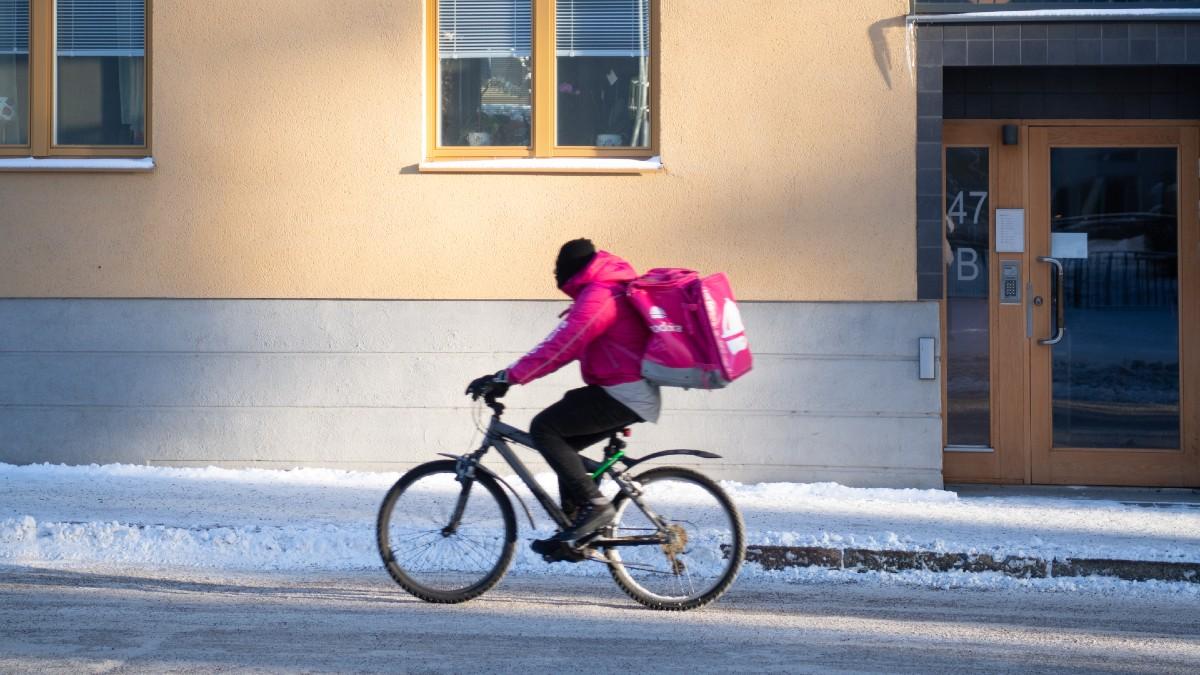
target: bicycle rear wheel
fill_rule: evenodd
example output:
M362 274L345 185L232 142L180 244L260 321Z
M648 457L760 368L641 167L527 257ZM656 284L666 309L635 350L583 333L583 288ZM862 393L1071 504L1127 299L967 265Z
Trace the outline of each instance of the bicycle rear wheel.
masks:
M493 587L506 573L515 552L516 522L511 503L500 486L493 478L482 472L465 482L458 482L455 461L435 461L418 466L407 473L389 490L380 508L377 523L377 544L386 569L398 584L416 597L435 603L460 603L476 597Z
M633 479L642 485L642 499L648 509L666 522L672 535L666 544L605 548L605 553L611 574L619 587L635 600L649 608L680 611L700 607L720 597L735 580L745 557L744 525L740 512L718 484L696 471L678 467L663 467L650 470ZM658 529L641 508L623 493L614 503L618 515L611 528L611 537L652 536Z

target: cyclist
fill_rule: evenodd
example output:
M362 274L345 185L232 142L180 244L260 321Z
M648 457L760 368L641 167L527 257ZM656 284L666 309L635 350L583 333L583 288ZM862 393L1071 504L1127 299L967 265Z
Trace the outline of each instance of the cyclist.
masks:
M504 370L474 379L465 392L476 398L490 392L501 397L512 384L524 384L551 373L579 358L584 387L567 391L563 398L534 417L529 430L537 449L557 474L563 507L571 521L570 526L549 539L534 541L533 548L537 553L563 555L570 544L610 524L616 512L588 474L578 453L583 449L638 421L657 422L662 401L658 387L642 379L640 366L650 331L624 294L626 285L637 277L633 268L623 259L604 251L597 251L589 239L576 239L563 244L556 259L554 274L557 287L574 300L564 319L538 346Z

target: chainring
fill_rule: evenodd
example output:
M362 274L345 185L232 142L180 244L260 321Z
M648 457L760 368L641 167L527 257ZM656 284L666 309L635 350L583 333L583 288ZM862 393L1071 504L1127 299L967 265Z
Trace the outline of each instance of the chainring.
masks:
M683 561L677 557L684 552L688 541L687 531L680 524L671 524L666 527L667 537L661 548L668 560L673 574L680 575L687 569Z

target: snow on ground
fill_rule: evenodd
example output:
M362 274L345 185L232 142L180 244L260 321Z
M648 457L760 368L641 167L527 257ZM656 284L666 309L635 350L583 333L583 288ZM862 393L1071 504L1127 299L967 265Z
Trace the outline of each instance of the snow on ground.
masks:
M400 474L340 471L327 469L255 470L168 468L121 465L71 467L52 465L17 466L0 464L0 563L31 564L178 566L230 569L363 569L380 567L374 539L374 523L380 500ZM724 483L744 514L750 544L847 547L1022 555L1050 558L1078 557L1200 562L1200 509L1186 507L1148 508L1111 501L1034 497L961 497L949 491L901 489L856 489L828 483L808 484L775 483L751 485ZM950 588L1022 584L1037 588L1067 590L1084 586L1113 588L1130 586L1114 580L1017 580L989 574L860 574L818 569L769 572L750 564L743 575L801 581L869 578ZM513 572L531 574L605 574L602 565L547 565L527 550L526 541L550 533L550 522L522 487L540 528L533 532L518 508L520 542ZM1200 593L1195 584L1158 584L1185 592ZM553 493L553 476L548 474L538 478Z

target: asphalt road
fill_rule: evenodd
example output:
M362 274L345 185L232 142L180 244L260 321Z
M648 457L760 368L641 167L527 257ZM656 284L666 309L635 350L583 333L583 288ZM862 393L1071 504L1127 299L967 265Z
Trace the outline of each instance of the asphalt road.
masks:
M977 670L991 672L1200 672L1200 610L1195 599L1162 594L1127 598L1075 592L936 590L855 582L834 584L740 583L715 606L683 614L647 611L626 598L607 579L509 578L485 597L460 606L431 606L407 596L381 572L236 574L187 571L71 571L0 566L0 672L388 671L393 672L927 672Z

